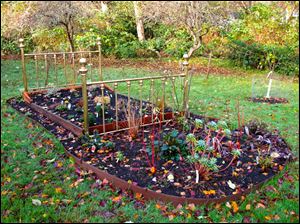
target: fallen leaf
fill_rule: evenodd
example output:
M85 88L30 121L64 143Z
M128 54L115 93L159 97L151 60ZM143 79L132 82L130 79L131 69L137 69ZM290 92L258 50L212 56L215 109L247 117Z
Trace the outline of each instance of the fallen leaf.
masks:
M270 220L273 218L270 216L265 216L264 218L269 221Z
M264 210L265 206L265 205L261 203L258 203L256 207L257 208L263 208Z
M228 184L230 188L234 190L236 187L236 185L235 184L231 182L231 180L230 180L226 182L228 183L226 184Z
M195 204L194 203L190 203L189 205L188 203L187 209L193 211L196 209Z
M122 198L122 196L120 195L118 196L113 198L112 201L115 202L120 202Z
M32 204L37 206L41 206L41 204L42 204L40 200L36 199L32 199Z
M249 204L246 205L246 210L250 210L251 209L251 205Z
M213 195L217 192L214 190L209 190L207 191L205 190L202 192L206 195Z
M169 220L170 221L174 219L174 215L170 215L168 216Z
M136 193L135 196L136 199L140 200L142 198L142 194L140 193Z
M55 161L56 158L54 158L50 160L46 160L47 163L51 163Z
M60 187L56 188L55 187L55 191L58 195L58 193L62 193L63 189Z
M239 209L238 205L237 204L235 201L232 201L231 204L233 208L233 212L236 213Z
M232 207L230 203L228 202L227 201L225 205L227 206L225 207L231 208Z

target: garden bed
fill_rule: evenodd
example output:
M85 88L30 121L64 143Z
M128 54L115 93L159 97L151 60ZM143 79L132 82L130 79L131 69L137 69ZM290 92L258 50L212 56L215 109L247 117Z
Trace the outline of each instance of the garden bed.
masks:
M31 102L48 111L66 120L71 122L78 127L82 127L83 117L83 110L82 91L80 87L79 88L61 89L53 88L47 91L34 92L28 94L31 100ZM105 110L104 114L105 120L105 124L116 122L116 107L118 107L118 121L126 121L127 119L126 115L128 103L128 96L121 94L117 94L117 106L116 103L115 94L113 90L108 87L105 87L104 92L104 97L102 98L100 87L90 86L88 90L88 100L89 122L89 126L103 125L102 108L102 104L97 105L95 101L98 96L98 101L105 103ZM142 113L144 117L151 117L153 108L152 104L146 101L142 101ZM138 117L140 109L140 101L134 98L130 97L130 105L131 109L136 115ZM164 112L169 114L172 112L171 108L165 107Z
M286 98L274 97L268 97L270 98L264 97L249 97L248 100L254 102L264 103L273 104L288 103L288 100Z
M13 99L8 102L16 109L36 120L59 138L64 146L68 155L74 157L83 168L93 170L101 179L106 178L117 186L125 189L129 188L137 192L144 193L145 197L180 203L187 201L199 204L215 201L233 200L239 196L248 192L278 173L292 156L289 147L277 132L272 133L266 130L259 124L253 123L238 130L232 130L230 136L224 136L220 142L221 150L212 152L210 156L216 159L215 165L218 167L218 171L212 171L210 175L200 176L199 182L195 184L195 168L193 164L183 152L178 156L175 149L171 154L163 154L163 150L152 153L153 145L161 149L171 145L177 145L180 149L182 143L186 148L192 147L185 142L188 135L193 133L195 139L207 139L207 124L220 123L215 119L207 119L193 114L187 123L182 123L181 119L146 127L140 128L134 140L129 139L128 131L123 131L106 135L97 140L101 147L94 147L89 140L82 138L75 138L71 132L55 124L48 119L31 110L23 101ZM195 119L206 121L203 126L195 129ZM241 152L234 160L232 151L236 149ZM210 131L211 138L218 136L218 130ZM152 154L155 155L152 161ZM230 146L229 141L233 142Z

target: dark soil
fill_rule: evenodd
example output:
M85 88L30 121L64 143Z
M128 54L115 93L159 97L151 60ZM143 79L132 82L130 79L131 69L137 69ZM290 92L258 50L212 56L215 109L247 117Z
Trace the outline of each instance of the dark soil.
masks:
M288 103L288 100L286 98L282 98L270 97L271 98L263 97L249 97L248 100L250 101L263 103L276 104L284 103Z
M123 179L127 181L131 181L135 184L160 192L173 195L200 198L216 198L241 192L269 178L282 170L287 161L292 157L291 152L285 141L281 138L277 132L271 133L267 131L253 128L249 126L249 136L242 131L236 130L232 131L232 141L240 141L242 154L229 168L222 172L217 172L212 174L209 180L200 179L199 185L195 183L195 172L192 166L183 159L176 162L156 157L155 162L156 171L153 175L149 170L150 168L144 148L143 139L148 139L149 146L149 135L155 133L156 140L162 139L162 135L175 129L179 131L182 138L187 134L176 121L172 121L166 124L146 127L140 130L136 139L131 142L126 131L105 135L103 139L115 142L115 146L112 150L103 148L92 152L90 148L83 148L79 139L74 138L73 134L45 117L31 110L22 100L10 99L8 102L12 107L39 122L59 139L67 150L82 160ZM276 153L277 157L275 158L271 167L264 169L257 163L256 158L258 154L257 148L261 148L261 153ZM218 157L217 164L220 170L227 166L232 157L227 148L225 143L229 139L224 139L222 146L224 149L224 153L222 157ZM121 151L125 157L123 161L116 162L116 151ZM195 136L203 138L205 136L202 128L195 132ZM170 173L175 177L173 182L169 181L167 177ZM229 179L236 187L235 189L230 188L228 183ZM205 191L210 191L213 190L216 192L208 195ZM192 115L192 119L202 117L200 116Z
M41 93L29 94L34 103L53 113L58 115L63 118L72 122L76 125L80 127L82 126L83 116L83 111L82 107L83 103L82 98L82 93L81 89L71 90L58 90L52 89L45 93ZM94 122L90 118L90 126L98 125L103 124L102 113L102 105L100 111L96 111L96 104L93 99L97 96L102 96L100 87L91 87L88 93L88 110L90 114L94 114ZM104 88L104 96L109 96L110 100L109 104L105 105L105 124L111 123L116 120L116 104L115 93L107 88ZM127 120L126 115L127 108L128 102L128 96L120 94L117 94L118 116L118 121L123 121ZM134 98L130 97L130 103L131 111L135 113L138 118L140 107L140 101ZM146 101L142 101L142 116L151 115L152 109L152 104ZM70 104L70 107L63 110L59 110L58 106L63 104L66 105ZM166 107L164 112L172 112L171 108Z

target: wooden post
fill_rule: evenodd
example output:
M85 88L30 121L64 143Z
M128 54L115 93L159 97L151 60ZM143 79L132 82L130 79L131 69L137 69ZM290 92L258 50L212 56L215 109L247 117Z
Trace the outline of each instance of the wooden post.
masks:
M99 54L98 58L99 56L99 65L98 63L99 69L98 67L99 71L99 77L100 81L103 81L102 70L102 61L101 46L101 38L99 37L97 38L97 42Z
M184 60L183 64L184 68L184 75L185 73L184 80L184 84L183 107L184 115L186 119L188 115L188 99L189 101L188 96L189 95L188 92L189 88L188 81L189 83L188 70L188 54L184 54L183 56Z
M272 78L273 70L272 70L268 73L267 77L269 80L268 88L266 96L266 98L270 98L270 94L272 83Z
M26 73L25 63L24 50L24 40L25 39L21 38L19 40L19 46L21 51L21 55L22 69L22 76L24 88L24 92L28 92L28 85Z
M79 72L81 75L82 84L82 88L83 106L83 122L84 120L83 126L84 130L84 134L88 134L89 133L88 130L89 126L88 119L88 105L87 88L86 78L87 72L86 63L87 63L85 58L81 58L79 62L81 65L81 69L80 67Z

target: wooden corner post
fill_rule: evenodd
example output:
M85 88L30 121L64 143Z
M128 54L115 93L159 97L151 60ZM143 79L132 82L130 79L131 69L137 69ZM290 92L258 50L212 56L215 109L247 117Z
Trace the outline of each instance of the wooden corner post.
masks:
M86 64L87 62L85 58L81 58L79 62L81 66L79 70L80 75L81 75L82 84L82 88L83 106L83 122L84 134L88 134L89 133L88 112L88 103L87 88L87 84L86 79L87 71Z
M21 51L21 55L22 69L22 76L24 88L24 92L28 92L28 85L26 73L25 63L24 50L24 40L25 39L21 38L19 40L19 46Z

